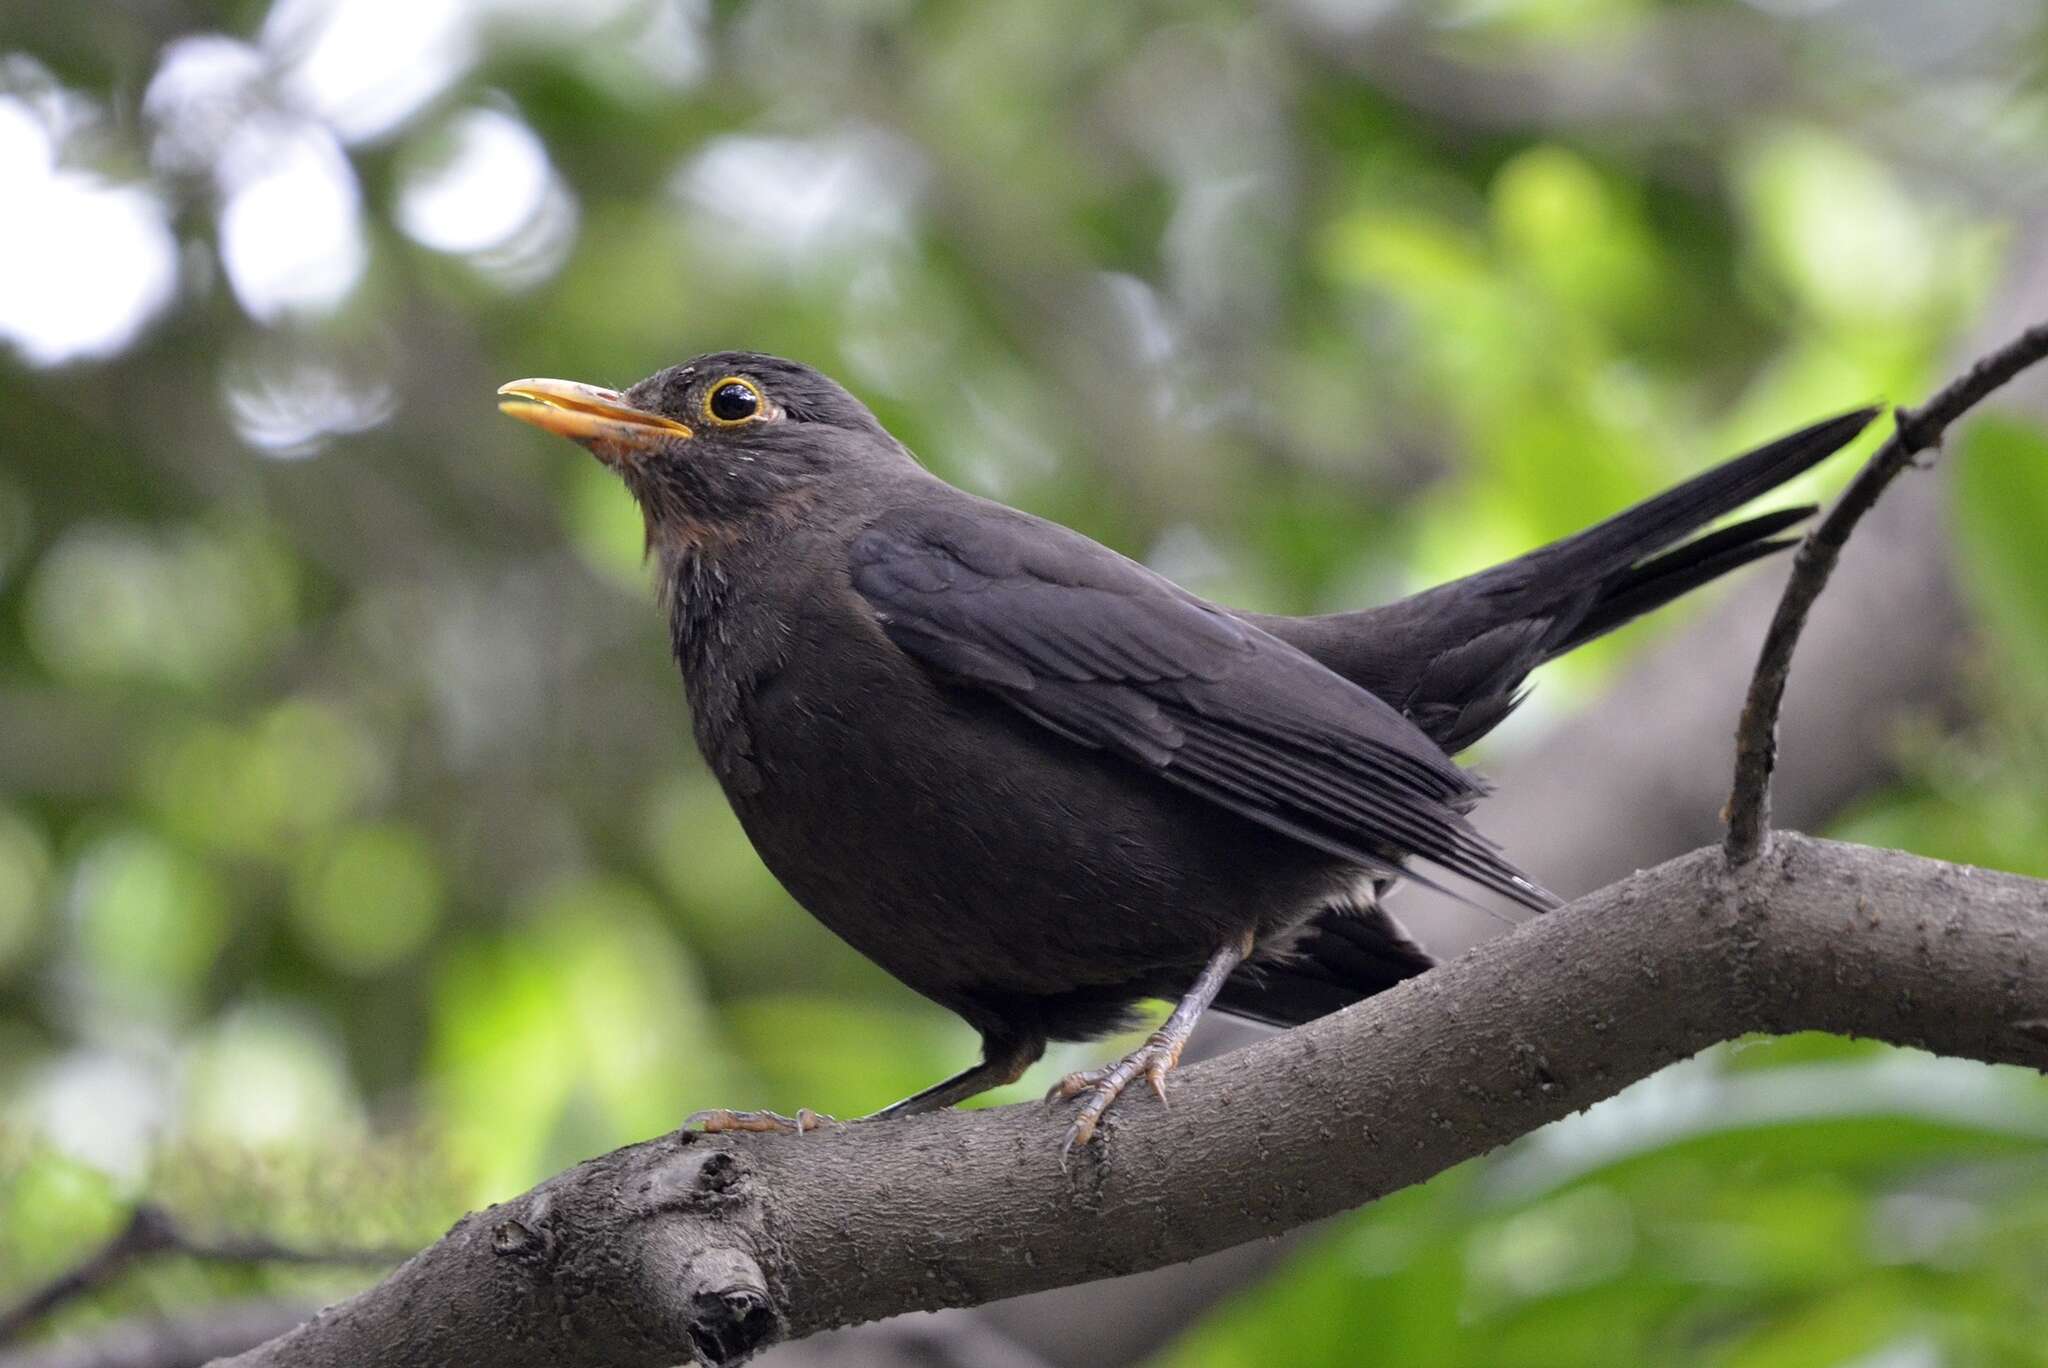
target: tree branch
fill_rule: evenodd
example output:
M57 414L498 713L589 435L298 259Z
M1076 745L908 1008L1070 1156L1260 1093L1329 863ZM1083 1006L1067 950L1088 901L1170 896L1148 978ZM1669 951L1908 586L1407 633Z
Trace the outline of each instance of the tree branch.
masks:
M1764 641L1739 724L1734 786L1728 805L1728 830L1723 849L1730 864L1744 865L1761 855L1768 835L1771 775L1775 766L1777 725L1793 652L1815 601L1826 586L1848 537L1894 479L1922 451L1938 446L1949 424L2028 367L2048 357L2048 323L2040 323L1981 360L1917 411L1898 410L1894 432L1872 457L1819 526L1799 546L1790 577Z
M215 1302L191 1313L173 1316L139 1315L75 1337L0 1353L0 1368L193 1368L285 1333L315 1314L319 1308L300 1299Z
M1112 1112L1106 1141L1062 1172L1056 1154L1066 1118L1030 1104L785 1137L709 1137L680 1131L588 1162L507 1203L470 1216L376 1287L232 1363L320 1368L341 1364L666 1365L691 1354L715 1364L738 1362L766 1343L904 1311L963 1305L1173 1263L1357 1206L1513 1139L1735 1034L1815 1029L1871 1037L1983 1061L2048 1066L2048 883L1787 834L1765 858L1732 872L1711 847L1622 881L1364 1004L1180 1074L1171 1110L1138 1096Z
M210 1240L193 1235L166 1208L144 1201L136 1206L126 1222L98 1249L0 1313L0 1346L15 1341L35 1322L73 1300L91 1294L116 1279L139 1259L168 1254L218 1262L377 1265L397 1262L404 1253L386 1250L308 1249L285 1245L261 1236L236 1236Z
M484 1359L501 1365L738 1363L772 1342L908 1311L963 1306L1174 1264L1345 1210L1493 1148L1736 1034L1817 1029L2048 1070L2047 883L1789 834L1764 849L1773 732L1794 643L1849 534L1900 470L1968 408L2048 352L2046 324L1986 359L1910 415L1802 549L1751 687L1730 840L1626 879L1353 1008L1182 1073L1173 1111L1137 1097L1111 1115L1104 1139L1069 1174L1056 1159L1064 1118L1028 1106L942 1114L790 1137L715 1138L682 1131L586 1162L503 1206L470 1216L376 1287L232 1361L239 1365L423 1364Z
M1429 23L1396 18L1380 23L1328 24L1302 12L1292 16L1297 43L1308 61L1351 71L1390 97L1443 124L1493 132L1557 134L1580 129L1633 133L1682 120L1691 125L1729 121L1812 99L1811 78L1795 58L1794 25L1737 10L1658 10L1598 38L1578 37L1569 43L1520 42L1479 47Z

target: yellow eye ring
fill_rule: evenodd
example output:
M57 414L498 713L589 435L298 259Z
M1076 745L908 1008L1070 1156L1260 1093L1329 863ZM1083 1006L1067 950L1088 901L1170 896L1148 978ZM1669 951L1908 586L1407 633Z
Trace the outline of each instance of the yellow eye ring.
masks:
M734 427L758 418L766 408L765 401L758 387L752 382L740 376L729 376L708 387L702 404L705 420L717 426Z

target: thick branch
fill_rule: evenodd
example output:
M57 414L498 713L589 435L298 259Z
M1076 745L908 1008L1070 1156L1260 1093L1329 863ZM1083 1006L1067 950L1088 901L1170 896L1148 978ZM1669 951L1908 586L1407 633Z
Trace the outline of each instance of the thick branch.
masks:
M735 1361L763 1343L908 1310L964 1305L1173 1263L1356 1206L1493 1148L1734 1034L1817 1029L1872 1037L1984 1061L2048 1065L2048 883L1788 835L1765 858L1731 875L1717 850L1699 851L1605 889L1362 1005L1178 1075L1172 1110L1138 1097L1111 1113L1107 1141L1062 1173L1056 1154L1065 1118L1029 1104L788 1137L709 1138L680 1132L593 1160L500 1207L471 1216L377 1287L233 1362L239 1365L429 1364L461 1359L506 1365L665 1365L693 1353L713 1363Z
M1771 777L1776 758L1776 731L1793 652L1815 601L1826 586L1849 536L1896 476L1909 466L1916 454L1939 445L1948 426L1987 396L2048 355L2048 323L2040 323L1978 362L1919 409L1899 412L1894 432L1865 466L1819 526L1799 546L1789 580L1766 636L1739 723L1734 788L1729 803L1725 851L1730 864L1743 865L1761 854L1769 826Z

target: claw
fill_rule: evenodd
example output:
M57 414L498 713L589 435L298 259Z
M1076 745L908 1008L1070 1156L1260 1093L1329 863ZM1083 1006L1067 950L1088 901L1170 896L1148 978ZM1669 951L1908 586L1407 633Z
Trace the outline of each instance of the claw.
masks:
M1143 1075L1164 1106L1167 1102L1166 1076L1177 1065L1187 1038L1204 1010L1213 1002L1228 975L1250 955L1254 945L1250 932L1215 951L1196 980L1160 1028L1151 1035L1145 1043L1112 1066L1069 1074L1048 1092L1048 1102L1085 1096L1059 1153L1063 1172L1073 1148L1094 1139L1100 1119L1134 1079Z
M1096 1116L1085 1113L1072 1123L1060 1147L1059 1158L1062 1171L1066 1171L1073 1150L1078 1146L1084 1147L1090 1143L1096 1131Z
M1045 1103L1048 1107L1081 1095L1102 1083L1112 1071L1105 1067L1078 1071L1066 1075L1053 1084L1044 1097Z
M1062 1169L1074 1147L1087 1145L1097 1133L1100 1119L1133 1081L1143 1076L1163 1104L1167 1103L1166 1076L1178 1063L1181 1042L1160 1032L1114 1065L1071 1073L1054 1084L1047 1094L1047 1105L1079 1097L1084 1099L1060 1150Z
M793 1118L771 1111L735 1111L727 1109L709 1109L696 1112L685 1118L684 1126L700 1126L705 1134L738 1133L792 1133L800 1135L837 1123L832 1117L801 1107Z

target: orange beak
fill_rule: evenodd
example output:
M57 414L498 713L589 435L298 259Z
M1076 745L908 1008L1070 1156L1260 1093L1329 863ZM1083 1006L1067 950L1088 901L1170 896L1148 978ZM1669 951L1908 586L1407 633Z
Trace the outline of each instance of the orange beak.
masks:
M693 430L683 423L633 407L616 391L565 380L532 378L507 383L496 392L508 397L499 404L500 412L583 445L608 463L658 450L665 442L693 437Z

